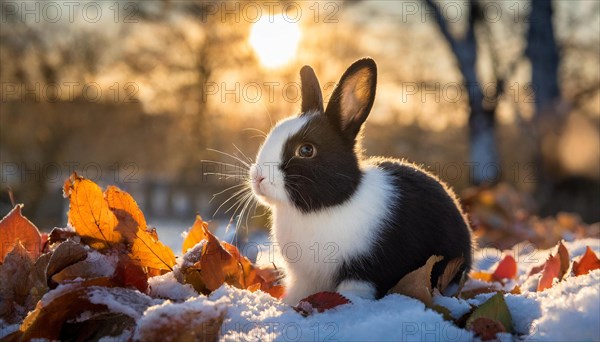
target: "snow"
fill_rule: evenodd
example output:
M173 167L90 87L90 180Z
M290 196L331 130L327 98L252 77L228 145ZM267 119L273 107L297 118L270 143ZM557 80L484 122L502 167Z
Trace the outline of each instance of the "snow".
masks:
M533 319L531 325L531 339L548 341L567 340L600 340L600 287L600 270L596 270L587 275L573 278L565 282L561 282L542 292L530 292L526 297L540 304L541 314Z
M213 324L213 320L219 320L225 313L226 309L226 300L210 301L203 295L189 299L182 303L174 303L168 300L160 304L148 308L144 313L142 318L137 321L137 328L134 336L134 340L145 340L145 336L156 336L166 327L172 328L192 329L206 326Z
M363 300L359 298L351 298L353 303L307 317L303 317L288 306L260 291L253 293L224 285L210 295L209 299L215 301L227 300L228 310L221 332L224 340L318 340L379 341L396 340L411 341L448 340L459 341L476 339L471 332L463 330L444 320L440 314L427 308L419 301L400 295L389 295L378 301ZM505 299L512 317L515 333L525 340L600 340L600 269L586 275L569 278L542 292L530 291L522 286L520 295L506 294ZM520 281L525 280L531 268L544 262L555 249L537 250L522 244L510 251L518 261ZM481 305L494 294L481 294L468 300L436 295L433 303L447 307L455 319L469 311L471 305ZM505 252L489 250L475 252L475 265L481 270L492 270ZM573 259L584 253L586 246L590 246L596 253L600 253L600 239L585 239L564 243ZM501 334L498 339L505 341L514 339L510 334ZM502 289L509 290L514 287L515 282L509 282Z
M162 303L162 300L152 298L136 290L120 288L112 288L93 286L88 292L90 302L94 304L101 304L107 306L111 312L115 312L122 313L135 319L140 319L147 307L160 303Z
M192 286L188 284L182 284L177 281L173 272L170 272L163 275L150 278L148 282L150 289L150 296L155 297L169 299L175 301L183 301L189 298L197 295Z
M220 333L221 339L228 341L332 340L349 341L436 341L440 340L467 341L479 340L471 332L457 327L452 323L444 320L441 314L425 307L420 301L394 293L376 301L350 297L351 303L323 312L304 317L289 306L261 291L253 292L224 285L208 296L198 295L191 286L180 284L176 279L178 268L202 248L200 243L183 258L179 258L175 271L149 280L150 297L132 289L91 287L89 293L91 302L107 305L110 310L126 314L138 320L133 340L140 340L165 326L193 326L224 317ZM531 268L544 262L555 249L539 250L519 245L509 251L487 249L475 251L474 262L476 270L492 270L504 254L510 253L517 259L519 279L497 287L508 292L518 283L523 294L506 294L505 299L512 317L513 326L518 339L542 341L573 340L600 340L600 269L578 277L569 277L543 292L535 292L538 276L527 277ZM475 306L481 305L493 295L488 293L466 300L434 294L434 303L448 308L453 318L459 318ZM584 239L565 243L573 260L583 254L587 245L600 255L600 239ZM73 288L76 284L61 285L43 297L43 304ZM515 335L501 334L498 340L507 341L515 339ZM470 281L465 288L473 287L478 281ZM121 337L127 338L126 331Z
M377 301L354 298L352 303L325 312L303 317L291 308L261 292L252 293L227 286L223 286L209 296L211 300L229 299L230 304L222 330L224 340L288 340L303 341L307 340L380 341L389 341L402 340L411 341L472 340L472 333L456 327L442 318L438 313L425 308L424 304L414 299L398 295L391 295Z

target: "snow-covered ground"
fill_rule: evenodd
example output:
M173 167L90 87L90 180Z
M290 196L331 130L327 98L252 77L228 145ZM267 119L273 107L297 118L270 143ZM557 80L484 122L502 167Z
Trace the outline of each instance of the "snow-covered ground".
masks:
M351 303L323 312L304 317L289 306L261 291L253 292L224 285L208 296L198 295L190 285L182 285L175 279L174 272L151 278L149 296L132 289L120 289L97 287L90 287L90 302L106 305L111 311L121 313L135 319L136 331L127 330L119 337L111 337L110 341L127 340L133 335L135 340L145 340L149 337L190 328L197 323L220 327L217 332L222 340L235 341L478 341L472 332L459 328L451 322L444 320L440 313L427 308L421 301L397 294L389 295L379 300L368 300L350 297ZM571 277L542 292L535 292L539 275L527 276L531 268L544 262L551 250L536 250L525 243L513 248L512 254L517 261L521 294L505 294L505 300L511 313L515 335L499 334L501 340L554 341L600 341L600 269L578 277ZM487 301L493 294L479 294L468 300L436 295L433 303L447 307L455 320L470 310L470 304L478 306ZM482 249L475 252L474 267L478 270L493 270L497 261L502 257L502 252L492 249ZM583 239L565 243L572 259L581 256L587 245L600 254L600 239ZM62 285L44 296L42 302L48 302L72 285ZM1 328L0 338L18 329L18 324Z
M207 297L201 296L204 305L221 306L225 309L225 319L220 333L224 340L239 340L260 341L268 340L321 341L335 340L344 341L460 341L476 339L471 332L458 328L450 322L444 320L440 314L427 308L420 301L400 295L390 295L376 301L351 298L352 303L325 312L303 317L292 308L260 291L254 293L224 285ZM516 332L521 340L576 341L600 341L600 270L596 270L587 275L569 278L540 293L530 288L537 280L536 275L523 282L531 268L543 262L552 250L539 251L525 245L518 245L513 254L518 261L522 295L507 294L505 298L511 314ZM172 297L175 301L188 297L190 301L199 301L191 289L177 283L171 275L151 279L153 294ZM434 302L448 307L454 317L459 317L469 310L469 303L479 305L489 299L493 294L481 294L468 300L437 296ZM600 252L600 241L594 238L565 243L572 257L582 256L586 246L590 246L596 253ZM498 250L480 250L475 253L475 265L484 270L492 268L501 255ZM502 339L511 340L511 335L503 334ZM164 311L164 303L160 306Z

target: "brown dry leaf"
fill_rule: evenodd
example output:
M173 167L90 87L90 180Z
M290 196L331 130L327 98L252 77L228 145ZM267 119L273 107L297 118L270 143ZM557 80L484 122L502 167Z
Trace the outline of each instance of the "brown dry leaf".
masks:
M578 261L574 261L573 266L573 272L575 276L578 276L588 274L589 272L600 268L600 261L596 255L588 245L584 254Z
M188 250L194 246L202 240L208 238L204 232L208 227L208 223L203 221L200 215L197 215L194 223L187 234L187 235L183 242L182 247L182 251L184 255Z
M133 263L145 267L171 271L176 262L175 256L172 250L157 240L149 233L144 230L137 230L136 237L131 248L130 257Z
M452 280L455 278L462 265L464 261L464 257L459 257L453 259L449 261L441 276L438 279L437 285L437 289L442 293L443 293Z
M109 208L114 214L119 222L115 229L123 236L128 244L133 243L137 230L146 230L147 224L144 216L142 212L139 208L136 202L130 194L114 186L109 186L104 194Z
M0 267L0 300L0 318L12 324L20 321L27 311L23 312L23 307L25 304L30 290L27 286L30 272L34 265L33 261L29 257L28 252L19 240L10 253L5 258L4 262Z
M29 288L29 295L26 302L26 309L29 311L34 309L36 304L49 289L47 282L46 270L51 258L52 254L51 253L47 253L40 256L36 261L34 265L29 274L27 288Z
M57 295L50 302L39 301L35 309L23 321L19 329L22 333L22 340L26 341L36 338L43 338L51 340L63 340L67 337L78 336L91 336L103 333L107 334L118 335L126 329L133 329L135 321L122 318L118 322L126 321L132 324L125 326L119 324L121 331L115 331L115 320L97 320L98 315L111 312L107 305L90 301L90 294L95 292L98 298L110 298L106 301L114 300L123 305L127 305L139 315L152 303L151 299L135 290L98 286L98 284L111 285L109 279L96 279L75 284L64 293ZM84 320L78 319L86 311L90 317ZM75 322L79 324L70 325ZM86 325L81 323L88 322Z
M27 251L30 256L34 261L41 254L42 240L39 231L35 225L22 215L23 204L17 204L0 222L0 263L2 263L6 255L11 251L18 241L20 241Z
M58 284L66 283L80 280L81 279L87 280L111 276L106 274L102 267L98 267L97 264L98 261L94 260L84 260L68 266L64 268L52 276L51 275L49 283L54 284L53 288Z
M57 243L59 242L63 242L71 238L71 239L78 238L78 236L74 230L70 228L53 228L48 237L48 243L51 244Z
M70 202L68 216L68 221L87 244L96 249L101 249L113 246L121 241L121 234L115 230L118 224L117 217L110 209L99 186L93 182L77 175L78 174L74 173L65 183L63 189Z
M395 293L405 295L420 300L428 307L432 307L433 305L431 279L431 275L432 269L435 264L444 258L441 256L432 255L427 261L425 265L416 270L409 273L402 278L388 293Z
M50 258L46 273L48 279L52 279L53 276L61 271L66 268L70 266L86 259L88 254L84 247L72 241L65 241L58 246Z
M568 276L568 272L570 265L570 258L568 250L566 248L562 242L560 240L557 246L557 253L559 257L560 263L559 279L561 280Z

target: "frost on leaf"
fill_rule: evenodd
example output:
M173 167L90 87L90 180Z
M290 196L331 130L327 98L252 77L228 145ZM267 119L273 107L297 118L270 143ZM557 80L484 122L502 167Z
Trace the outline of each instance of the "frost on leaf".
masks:
M148 309L138 323L137 329L135 333L134 339L141 341L160 341L164 342L173 341L218 341L219 334L226 312L226 307L222 304L209 301L201 297L181 303L172 303L152 307Z
M63 340L73 336L84 337L85 340L89 339L96 340L104 336L118 336L128 329L131 333L135 327L135 319L142 314L144 309L153 304L150 298L136 291L122 288L110 288L95 286L96 281L77 283L63 293L59 294L47 301L40 301L34 311L30 312L21 325L20 330L22 340L29 340L33 338L43 338L51 340Z

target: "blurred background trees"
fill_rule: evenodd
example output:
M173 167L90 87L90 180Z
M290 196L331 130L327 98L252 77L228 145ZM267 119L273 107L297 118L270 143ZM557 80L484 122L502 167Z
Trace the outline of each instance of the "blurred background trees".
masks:
M16 201L26 203L25 213L41 227L64 225L64 202L59 199L62 181L74 170L103 184L116 184L133 193L145 212L157 220L192 219L195 211L210 219L216 208L234 192L225 192L209 203L214 194L243 181L242 176L223 179L203 173L241 173L242 163L212 151L216 149L246 160L242 153L252 158L261 142L261 135L277 120L299 111L298 72L302 65L311 63L319 76L327 99L340 75L353 60L369 54L378 62L380 73L377 98L366 132L364 145L368 154L402 157L425 165L460 192L472 185L489 186L504 182L535 197L531 211L550 216L562 210L579 213L587 223L600 221L600 151L599 136L600 104L600 3L593 1L504 1L472 0L468 2L409 1L253 2L221 1L121 1L111 2L15 1L1 0L0 79L2 94L0 116L0 157L2 165L2 215L10 210L9 186ZM249 39L260 18L277 17L283 12L287 22L302 33L290 59L276 65L268 59L289 48L270 33L291 34L286 23L258 32L259 47ZM215 219L230 220L233 210L226 214L222 211ZM236 164L229 168L206 160ZM264 227L264 217L250 222Z

